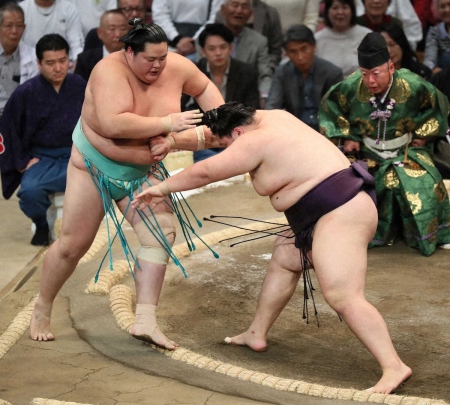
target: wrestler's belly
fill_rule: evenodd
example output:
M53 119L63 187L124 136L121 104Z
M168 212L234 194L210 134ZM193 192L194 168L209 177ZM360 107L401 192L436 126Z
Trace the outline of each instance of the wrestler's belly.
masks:
M309 191L317 184L311 180L310 181L304 182L300 184L289 184L275 191L269 195L271 203L275 210L279 212L283 212L294 205L298 201ZM260 193L256 190L260 195Z
M71 156L70 160L73 165L78 169L85 171L87 171L85 163L83 157L76 147L72 146ZM108 158L110 158L109 155ZM133 163L135 162L130 162Z
M86 134L86 136L93 147L102 154L110 159L121 162L125 162L143 165L153 164L155 161L150 153L149 142L148 140L110 139L97 135L95 136Z

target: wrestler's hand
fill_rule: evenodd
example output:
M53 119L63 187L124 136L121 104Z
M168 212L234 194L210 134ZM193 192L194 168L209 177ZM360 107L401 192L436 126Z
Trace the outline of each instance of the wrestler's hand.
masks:
M344 150L345 152L360 151L360 143L355 141L350 140L346 140L344 143Z
M178 42L176 46L177 52L182 55L185 56L196 52L196 49L194 43L194 39L190 37L182 37Z
M162 118L163 125L163 129L165 133L175 132L179 132L186 129L195 128L196 124L200 123L203 116L199 109L178 113L174 113Z
M165 137L159 136L150 138L150 152L151 158L157 162L163 160L170 151L174 143L174 139L171 134Z
M24 173L27 170L32 166L40 161L40 159L35 157L35 158L30 159L30 160L25 168L21 170L19 170L20 173Z
M160 185L156 185L148 188L142 192L134 196L133 201L132 199L131 205L133 209L139 209L141 210L150 205L150 208L154 208L158 204L164 201L166 194L165 195L159 186Z

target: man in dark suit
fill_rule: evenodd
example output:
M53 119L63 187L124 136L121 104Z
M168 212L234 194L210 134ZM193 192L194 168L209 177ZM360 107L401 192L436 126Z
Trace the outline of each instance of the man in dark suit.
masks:
M220 91L225 101L237 101L254 108L260 108L259 99L258 80L257 75L252 65L240 61L231 57L234 35L225 25L218 23L206 25L198 38L202 53L204 57L196 63L200 70L207 75ZM208 149L203 151L198 151L194 153L194 161L202 160L219 152L222 149ZM189 109L198 108L198 106L190 105L190 100L184 105L189 107Z
M294 115L315 130L319 130L318 112L320 101L330 87L343 80L343 73L341 69L329 62L315 56L315 40L313 32L306 25L292 25L286 32L283 38L283 46L289 59L287 63L279 65L275 72L267 101L264 109L284 109Z
M78 74L88 81L92 70L97 63L104 57L113 52L118 51L123 48L123 43L118 40L128 31L128 27L126 18L122 11L118 9L110 10L103 13L100 22L100 27L97 29L98 35L103 45L102 47L92 49L84 51L78 55L78 57L74 74Z

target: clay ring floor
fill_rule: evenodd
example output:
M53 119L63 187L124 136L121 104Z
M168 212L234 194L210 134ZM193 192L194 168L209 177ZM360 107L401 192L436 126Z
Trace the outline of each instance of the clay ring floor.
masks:
M169 265L158 311L158 320L163 331L182 347L173 353L159 350L132 338L127 331L133 320L134 286L118 243L114 249L114 258L118 271L115 276L105 275L101 285L93 286L92 280L106 251L103 234L99 230L99 239L62 290L57 300L66 310L56 310L53 331L57 338L55 342L43 344L29 340L27 330L8 348L0 337L0 351L5 347L0 360L0 398L13 404L26 403L25 398L51 398L74 402L110 404L138 403L97 398L94 387L91 396L76 394L70 382L65 393L52 396L51 383L52 378L51 361L33 358L34 353L47 351L52 345L70 347L70 342L79 339L88 345L91 353L102 356L110 362L124 366L137 375L152 375L175 380L195 387L260 403L285 404L304 403L308 400L340 403L363 402L410 404L450 404L450 294L450 251L438 249L431 257L423 257L399 241L394 246L369 250L367 282L367 297L384 316L400 358L414 370L414 376L392 396L366 395L363 390L373 385L381 375L378 364L325 302L312 272L320 324L318 328L310 304L309 323L302 319L303 299L303 282L299 283L296 293L271 330L268 339L269 349L261 354L244 348L222 344L224 337L242 333L251 322L260 288L271 254L274 236L229 246L243 239L237 238L218 243L222 239L236 235L236 229L205 220L198 232L221 257L217 260L208 249L201 248L189 255L180 247L178 251L187 274L187 279L173 263ZM267 198L257 197L250 183L240 179L219 187L211 187L189 196L189 203L200 219L212 215L229 215L283 222L282 215L272 209ZM35 270L0 303L1 312L0 321L4 337L38 291L42 257L37 257L34 263ZM49 380L39 385L31 376L39 373ZM245 227L253 225L248 221L238 219L230 222ZM138 246L132 230L126 228L132 246ZM28 372L13 376L19 362ZM19 386L30 382L28 395ZM182 246L182 238L177 236L176 247Z

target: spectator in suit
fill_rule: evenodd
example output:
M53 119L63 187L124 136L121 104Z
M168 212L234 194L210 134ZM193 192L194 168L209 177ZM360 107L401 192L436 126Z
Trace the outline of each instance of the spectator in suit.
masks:
M0 129L3 139L3 150L0 156L0 167L2 178L2 187L4 198L9 199L19 185L19 205L24 214L31 219L36 226L36 231L31 241L32 245L45 246L50 243L49 227L46 216L47 210L50 206L49 194L65 191L67 170L72 144L72 133L80 115L85 93L86 81L80 77L69 73L69 44L60 34L47 34L37 42L36 51L40 73L18 87L7 102L0 123Z
M72 65L76 60L77 55L82 52L84 44L84 38L81 21L77 8L70 0L22 0L19 4L24 11L25 21L27 28L23 35L24 42L33 47L37 44L38 40L46 34L55 33L59 34L66 39L70 47L70 52L69 57Z
M237 101L247 106L255 108L259 108L259 94L256 74L252 66L231 57L232 48L232 44L234 37L232 32L222 24L216 23L206 25L205 29L200 33L199 42L204 57L197 64L200 70L208 76L213 83L217 86L226 102L231 101ZM221 151L222 149L216 148L194 152L194 161L200 161ZM185 109L192 110L200 107L196 104L189 104L190 98Z
M23 9L14 3L10 3L0 8L0 64L1 68L0 89L0 118L6 103L11 95L18 86L39 73L34 49L22 41L22 37L25 29L24 16Z
M225 0L221 7L221 12L224 17L226 27L230 29L234 36L233 45L232 56L240 61L251 64L257 72L258 76L258 85L261 99L263 104L268 95L270 88L272 78L275 67L271 61L268 52L268 42L267 38L253 29L246 26L253 11L252 0Z
M141 18L145 21L147 17L146 14L147 14L146 3L142 0L117 0L117 8L120 9L125 16L127 22L133 18ZM85 42L83 51L91 49L100 48L104 45L98 36L97 28L92 28L88 33L85 38ZM129 29L133 28L130 25Z
M280 17L278 9L267 4L267 2L260 0L253 0L253 12L247 24L248 27L252 28L263 35L268 39L268 52L273 66L275 67L281 61L282 51L282 29ZM216 22L221 23L225 22L224 18L221 12L219 11L216 16Z
M321 99L331 86L343 80L342 70L330 62L315 56L316 43L313 32L304 25L292 25L286 32L283 39L283 46L290 61L277 67L266 104L265 109L284 109L292 114L317 131L319 130L318 112Z
M128 23L124 14L118 9L105 11L102 16L100 22L100 26L97 30L99 39L100 39L103 45L101 48L96 48L84 51L78 55L75 71L75 74L78 74L88 81L91 72L95 65L104 57L123 48L123 44L119 39L128 32Z

